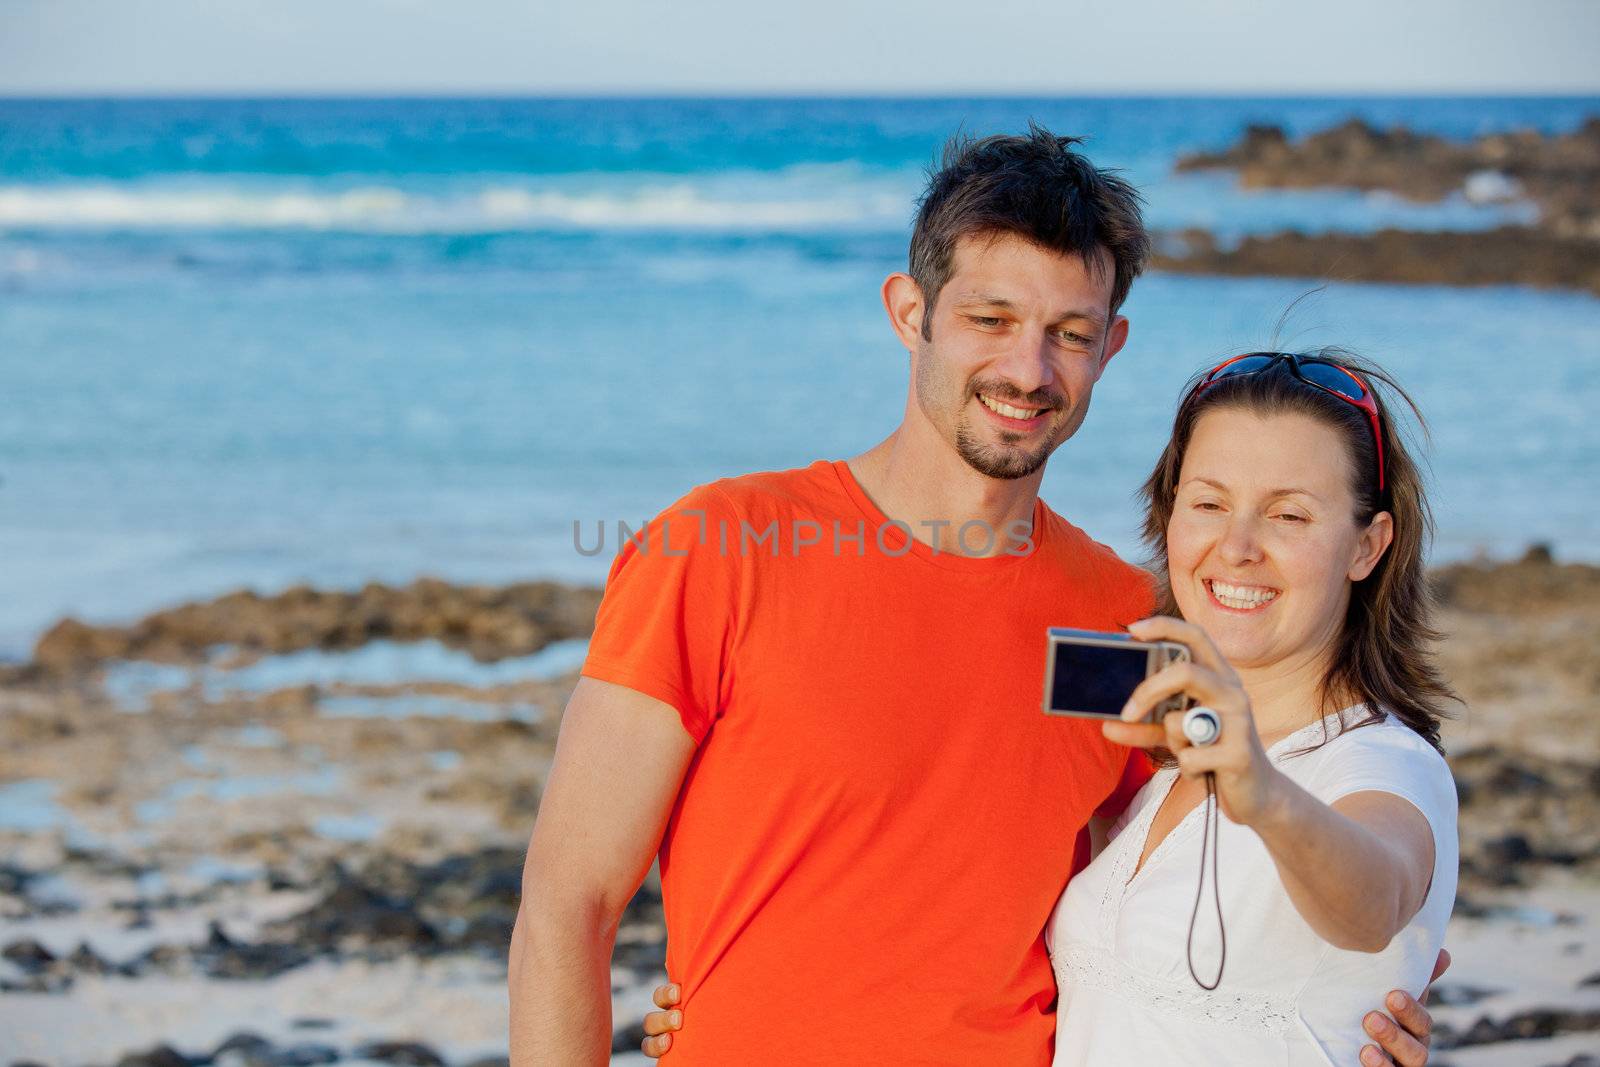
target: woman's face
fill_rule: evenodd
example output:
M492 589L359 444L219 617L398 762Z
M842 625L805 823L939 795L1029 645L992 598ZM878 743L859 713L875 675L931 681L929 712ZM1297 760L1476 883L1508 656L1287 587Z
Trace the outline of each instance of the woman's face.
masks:
M1172 593L1184 617L1201 626L1235 667L1251 670L1319 661L1340 633L1353 582L1368 576L1392 538L1392 520L1385 511L1363 526L1356 523L1350 482L1352 461L1338 431L1308 416L1296 414L1261 416L1239 408L1218 408L1199 417L1184 458L1166 538Z

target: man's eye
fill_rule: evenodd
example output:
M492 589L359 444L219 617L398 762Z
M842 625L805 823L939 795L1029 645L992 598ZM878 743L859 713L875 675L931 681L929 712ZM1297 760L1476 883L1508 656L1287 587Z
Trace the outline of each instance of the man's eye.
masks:
M1083 335L1070 331L1058 331L1057 336L1066 343L1077 345L1089 345L1092 339Z
M990 327L999 325L1002 321L999 317L985 316L972 316L972 321L981 326L986 326Z

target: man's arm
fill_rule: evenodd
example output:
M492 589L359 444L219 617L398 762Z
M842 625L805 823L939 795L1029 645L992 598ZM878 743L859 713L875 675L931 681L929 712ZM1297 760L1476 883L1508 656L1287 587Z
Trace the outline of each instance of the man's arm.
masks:
M602 1067L609 1062L611 1042L610 958L622 912L650 868L696 745L669 704L624 687L583 676L567 704L552 767L533 830L523 876L522 895L509 956L510 1056L512 1067L554 1063Z

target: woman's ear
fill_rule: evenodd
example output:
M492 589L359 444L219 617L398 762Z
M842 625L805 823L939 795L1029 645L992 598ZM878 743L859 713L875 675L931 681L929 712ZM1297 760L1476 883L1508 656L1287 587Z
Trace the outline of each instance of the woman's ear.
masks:
M1385 510L1375 515L1360 536L1355 556L1347 573L1348 579L1353 582L1363 580L1369 576L1393 541L1394 528L1392 515Z

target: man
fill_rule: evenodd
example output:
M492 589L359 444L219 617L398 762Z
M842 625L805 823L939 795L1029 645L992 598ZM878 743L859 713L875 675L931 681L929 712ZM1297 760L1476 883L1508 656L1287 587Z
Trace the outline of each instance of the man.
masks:
M1038 712L1043 630L1050 625L1116 630L1152 611L1151 580L1055 514L1037 496L1047 457L1083 423L1093 387L1128 335L1119 309L1149 250L1135 191L1070 150L1075 141L1035 128L1029 135L953 143L918 212L908 272L891 275L882 291L892 325L911 356L911 384L901 425L884 441L852 460L726 479L691 491L615 559L582 677L570 701L530 847L510 963L513 1063L604 1064L611 1042L609 961L618 919L659 849L672 973L691 1021L672 1041L678 1064L1047 1064L1056 990L1041 934L1091 816L1113 817L1149 773L1140 758L1103 738L1096 723L1053 719ZM1422 1045L1396 1030L1387 1044L1401 1063L1421 1062ZM804 1021L805 1051L774 1054L786 1030ZM1426 1037L1426 1013L1409 1025Z

